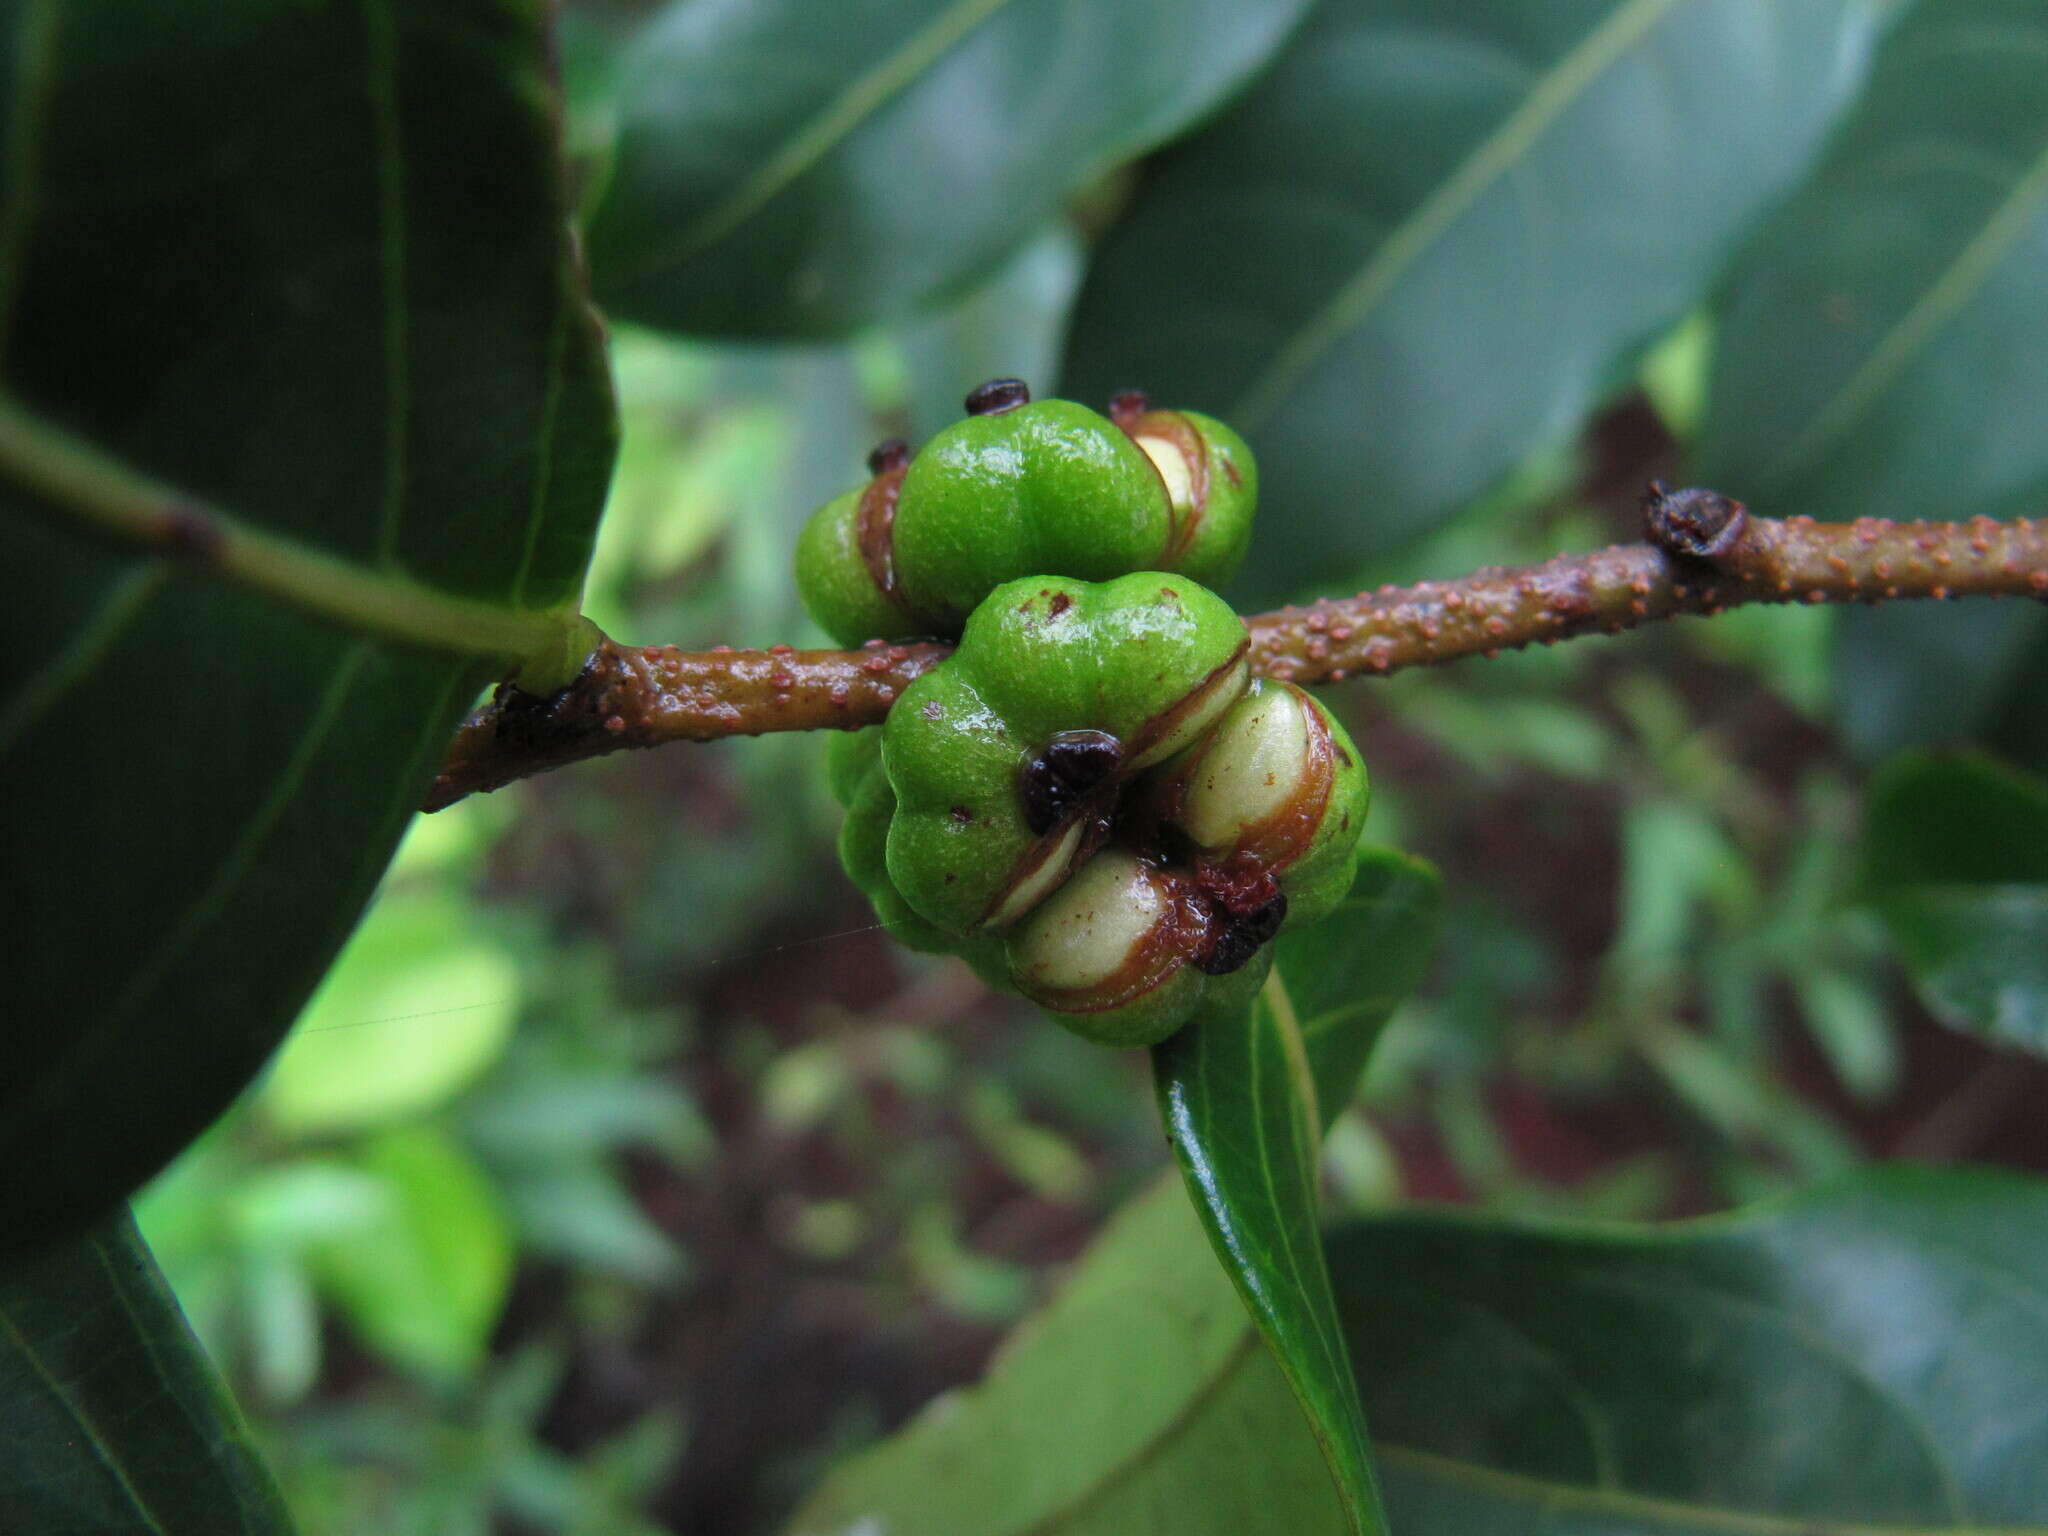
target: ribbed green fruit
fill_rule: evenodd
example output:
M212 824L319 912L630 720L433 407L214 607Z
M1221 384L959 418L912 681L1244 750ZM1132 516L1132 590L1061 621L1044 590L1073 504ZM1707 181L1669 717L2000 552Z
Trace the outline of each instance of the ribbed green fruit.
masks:
M1274 936L1329 914L1349 888L1370 794L1365 768L1343 727L1298 686L1248 677L1246 632L1223 602L1185 578L1144 571L1103 584L1040 576L1000 586L972 616L955 655L906 689L883 726L832 744L832 788L849 812L840 845L843 862L886 923L914 948L962 954L991 985L1023 994L1083 1037L1116 1047L1154 1043L1201 1015L1247 1007L1270 967Z
M1363 761L1343 726L1306 691L1290 683L1258 678L1211 732L1162 770L1170 806L1167 815L1213 864L1252 866L1272 875L1286 902L1286 924L1304 926L1320 920L1341 902L1353 879L1355 854L1369 806L1369 780Z
M1142 572L1101 584L1056 577L1031 578L999 586L972 616L954 656L904 689L884 728L883 758L899 803L886 845L889 877L912 910L948 933L963 934L1007 928L1058 885L1087 850L1124 781L1193 742L1243 692L1248 680L1246 631L1223 600L1183 577ZM1027 797L1045 777L1046 752L1058 736L1094 732L1114 742L1115 763L1052 815L1035 817Z
M815 513L799 537L796 561L798 590L814 619L840 644L923 635L951 637L996 586L1037 572L1099 582L1139 569L1163 569L1214 587L1232 576L1246 549L1256 500L1256 473L1248 448L1221 423L1192 413L1149 410L1128 414L1128 428L1074 402L1054 399L967 418L940 431L916 456L881 454L871 483L835 498Z

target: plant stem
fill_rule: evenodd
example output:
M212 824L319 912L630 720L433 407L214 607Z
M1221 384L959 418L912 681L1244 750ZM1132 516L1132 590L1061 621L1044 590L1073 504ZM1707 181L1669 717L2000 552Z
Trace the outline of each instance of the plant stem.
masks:
M115 541L243 585L362 632L439 650L508 659L541 687L570 679L599 636L574 609L526 609L456 597L397 573L359 565L313 546L254 527L139 474L0 396L0 476L42 500L57 513L83 523Z
M1644 501L1646 540L1513 569L1484 569L1458 580L1394 587L1250 618L1254 668L1268 676L1310 684L1394 671L1596 633L1615 634L1653 621L1759 603L1858 603L1971 596L2048 596L2048 524L2037 520L1898 523L1873 518L1831 525L1800 517L1782 521L1751 516L1741 504L1709 491L1666 492L1654 485Z
M1250 617L1253 668L1261 674L1305 684L1329 683L1595 633L1614 634L1649 622L1755 603L1879 602L1893 599L2048 595L2048 521L1929 523L1861 519L1847 525L1760 518L1715 492L1652 487L1644 502L1645 540L1519 568L1482 570L1455 580L1390 588ZM429 810L539 772L625 748L788 730L849 729L879 723L904 686L950 654L948 645L932 642L841 651L635 649L604 642L569 689L541 699L509 685L465 722L428 797Z
M618 750L788 730L851 729L881 721L904 686L950 654L952 646L938 642L871 647L858 651L772 649L683 652L674 647L626 647L604 638L567 689L542 697L508 684L462 725L423 808L439 810L470 793L498 788L519 778Z

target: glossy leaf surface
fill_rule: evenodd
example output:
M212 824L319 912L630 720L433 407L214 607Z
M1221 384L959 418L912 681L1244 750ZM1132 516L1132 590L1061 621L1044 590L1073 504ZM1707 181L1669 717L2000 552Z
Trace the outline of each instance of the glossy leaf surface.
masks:
M1253 1330L1176 1179L1162 1182L1114 1219L1059 1296L1018 1334L977 1388L940 1398L899 1435L841 1466L791 1522L789 1536L846 1536L879 1529L899 1536L1163 1536L1221 1536L1261 1530L1299 1531L1309 1536L1346 1529L1326 1467L1285 1380Z
M313 8L278 0L226 0L195 9L18 0L0 7L6 184L0 233L0 380L12 401L91 447L106 475L143 475L285 545L286 562L340 561L348 571L517 617L574 603L611 456L611 406L601 344L572 263L558 183L540 0L460 0ZM215 1115L267 1055L355 920L461 711L498 663L416 649L291 610L197 568L134 555L86 536L70 500L46 500L0 474L0 515L12 574L0 676L0 790L8 815L12 962L0 987L1 1248L98 1215Z
M1894 762L1873 787L1865 837L1863 893L1884 920L1927 1008L1946 1023L2010 1044L2048 1053L2048 784L1987 758L1912 755Z
M1418 1210L1347 1224L1329 1239L1328 1256L1369 1411L1392 1527L1403 1536L2033 1536L2048 1530L2048 1251L2048 1190L2037 1180L1982 1169L1876 1169L1772 1206L1660 1229L1500 1221L1471 1213ZM1041 1532L1051 1536L1232 1536L1250 1530L1338 1536L1347 1528L1283 1379L1262 1350L1231 1347L1218 1322L1224 1282L1195 1268L1194 1222L1161 1191L1117 1220L1062 1295L1017 1335L980 1388L942 1399L905 1431L843 1467L792 1526L792 1536ZM1163 1384L1179 1395L1170 1417L1150 1394Z
M1458 1212L1420 1210L1355 1224L1332 1234L1329 1258L1383 1458L1390 1510L1402 1536L1538 1531L1591 1536L2042 1531L2048 1524L2048 1192L2038 1180L1984 1170L1889 1167L1743 1213L1658 1229L1505 1223Z
M2038 513L2048 487L2048 231L2048 12L2029 0L1953 0L1911 7L1879 54L1870 84L1818 171L1768 227L1742 263L1721 322L1701 453L1703 478L1780 516L1950 518ZM2027 707L2019 673L2048 637L2039 609L1975 604L1959 612L1915 605L1846 616L1837 655L1844 725L1867 750L1962 738L1998 711Z
M1316 1178L1321 1131L1344 1100L1322 1104L1323 1087L1346 1097L1381 1025L1422 973L1436 933L1438 883L1428 866L1387 850L1367 850L1357 891L1324 923L1287 937L1268 982L1251 1010L1236 1016L1203 1016L1154 1049L1157 1093L1188 1187L1216 1251L1309 1419L1355 1531L1384 1530L1353 1374L1345 1354L1322 1261Z
M1401 1002L1421 983L1434 957L1442 922L1442 880L1431 863L1387 848L1369 846L1363 851L1354 883L1342 907L1326 923L1282 935L1276 958L1293 1000L1325 1131L1349 1101L1383 1027Z
M106 1533L149 1532L156 1536L284 1536L291 1529L281 1499L250 1442L246 1428L204 1355L125 1210L96 1229L0 1273L0 1529L46 1536L102 1536Z
M1568 436L1638 350L1692 307L1754 221L1806 171L1828 126L1858 86L1876 23L1867 0L1813 0L1771 7L1748 0L1492 0L1450 7L1421 0L1333 0L1319 8L1243 102L1157 161L1130 211L1106 241L1078 306L1068 383L1081 399L1132 383L1232 422L1259 455L1265 524L1248 583L1260 602L1321 579L1462 507L1538 449Z
M1182 129L1255 71L1308 7L1305 0L1105 0L1080 7L1057 0L893 0L847 7L787 0L733 6L681 0L651 22L622 67L618 140L609 184L590 228L597 291L613 312L647 324L728 337L824 336L907 314L991 271L1096 177Z

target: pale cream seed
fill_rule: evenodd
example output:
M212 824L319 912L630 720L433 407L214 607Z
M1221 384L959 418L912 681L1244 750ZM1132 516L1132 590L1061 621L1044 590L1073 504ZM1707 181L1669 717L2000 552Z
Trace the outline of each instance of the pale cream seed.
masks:
M1170 500L1176 510L1186 513L1193 505L1192 479L1186 458L1178 446L1169 439L1147 435L1134 437L1135 444L1145 452L1162 477Z
M1157 764L1196 741L1241 698L1249 680L1249 659L1241 657L1230 669L1211 680L1200 697L1161 739L1145 749L1124 765L1126 773Z
M999 930L1010 926L1046 899L1066 878L1084 832L1083 820L1075 819L1067 824L1047 848L1043 839L1025 857L1023 863L1027 866L993 907L984 921L985 928Z
M1172 919L1171 899L1158 876L1126 851L1109 848L1091 859L1072 879L1033 913L1011 942L1012 963L1020 981L1037 991L1076 992L1103 986L1123 974L1136 951L1158 924Z
M1207 849L1224 850L1236 845L1246 830L1282 812L1310 769L1310 735L1301 698L1289 688L1264 684L1237 704L1218 725L1214 737L1195 762L1182 801L1180 824L1194 841Z

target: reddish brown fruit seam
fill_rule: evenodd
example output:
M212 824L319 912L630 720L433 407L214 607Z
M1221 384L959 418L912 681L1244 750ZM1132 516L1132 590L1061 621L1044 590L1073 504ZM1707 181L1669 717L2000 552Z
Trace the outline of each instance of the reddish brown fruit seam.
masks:
M885 462L860 497L857 514L857 540L862 560L875 587L892 606L907 613L907 607L899 587L893 555L894 522L909 459Z
M1135 441L1147 436L1168 442L1186 463L1191 501L1185 513L1169 499L1169 527L1158 560L1159 569L1173 570L1192 544L1200 528L1210 497L1209 461L1204 438L1181 411L1143 409L1123 415L1116 414L1121 395L1111 402L1113 422ZM1160 479L1163 488L1166 482L1162 472Z
M1116 971L1096 983L1083 988L1027 987L1027 994L1045 1006L1067 1013L1105 1012L1131 1003L1162 986L1195 954L1206 954L1212 945L1210 912L1186 875L1176 870L1153 868L1148 876L1166 891L1166 911L1128 951Z

